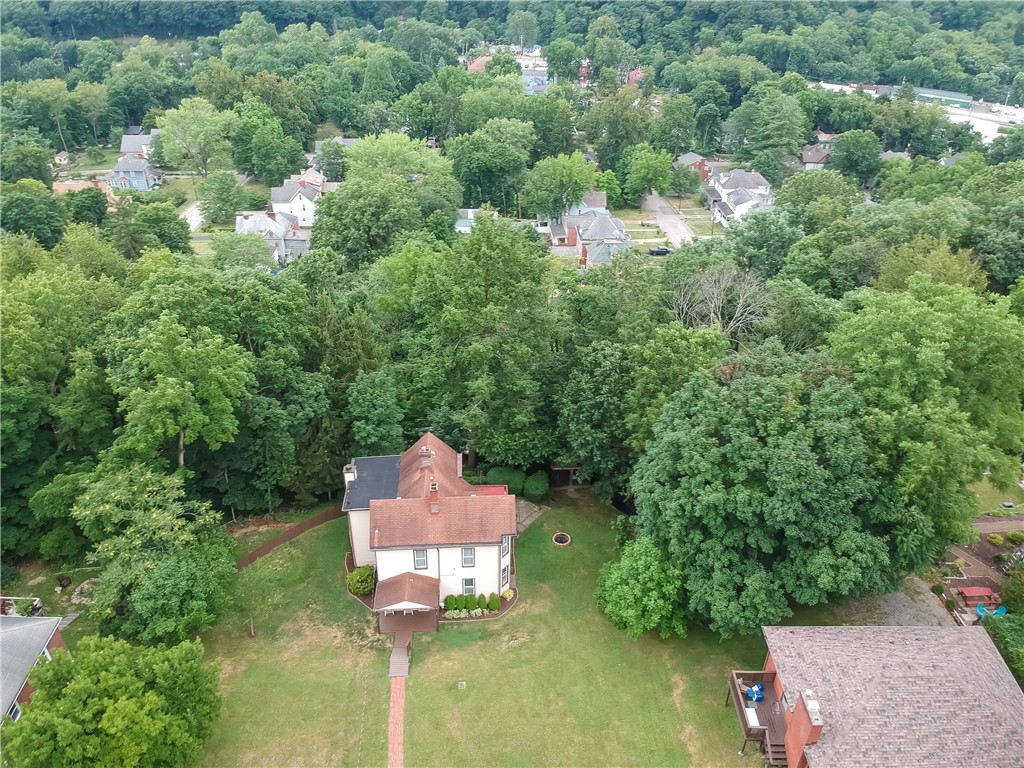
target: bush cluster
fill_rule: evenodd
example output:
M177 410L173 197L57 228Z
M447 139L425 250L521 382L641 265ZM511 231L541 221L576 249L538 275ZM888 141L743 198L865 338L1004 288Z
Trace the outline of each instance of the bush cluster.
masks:
M444 612L443 617L447 619L470 618L480 618L492 612L483 609L475 608L471 610L453 610Z
M951 599L947 599L945 602L945 606L948 611L953 612L956 610L956 604L955 600Z
M1010 531L1006 536L1007 540L1014 545L1024 544L1024 531L1014 530L1016 531Z
M521 470L504 467L493 467L487 473L486 478L487 484L494 485L506 485L509 494L514 495L522 495L524 486L526 479L526 474Z
M941 596L944 592L944 586L941 584L935 584L931 586L931 591L935 594Z
M20 574L20 569L15 565L6 561L5 563L0 564L0 585L5 586L9 586L19 578Z
M1002 546L1004 542L1004 539L1002 535L998 533L990 533L986 538L989 543L995 546Z
M373 566L367 565L356 569L347 575L347 585L350 592L355 595L364 595L369 594L373 591L375 579L375 571Z
M444 605L445 611L449 611L457 609L457 599L455 595L447 595L444 600Z
M547 473L543 469L528 476L525 480L523 487L523 496L529 501L533 503L538 504L543 501L547 494L549 487L549 481Z
M511 600L514 595L514 591L511 589L507 589L501 593L501 597L505 598L507 600Z
M498 594L492 593L489 598L487 607L489 611L494 612L499 612L501 607L500 598Z

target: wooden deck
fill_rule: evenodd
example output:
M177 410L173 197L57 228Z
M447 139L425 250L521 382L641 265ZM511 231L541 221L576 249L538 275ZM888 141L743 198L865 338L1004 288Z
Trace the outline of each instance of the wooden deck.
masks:
M759 744L767 759L769 766L778 766L783 767L787 765L784 741L787 728L784 715L784 705L778 698L774 686L775 673L762 671L734 671L730 674L729 687L726 703L731 696L734 703L744 739L744 750L748 741ZM757 725L752 724L745 712L750 702L740 688L741 682L748 686L758 683L763 683L763 701L754 703L753 710Z

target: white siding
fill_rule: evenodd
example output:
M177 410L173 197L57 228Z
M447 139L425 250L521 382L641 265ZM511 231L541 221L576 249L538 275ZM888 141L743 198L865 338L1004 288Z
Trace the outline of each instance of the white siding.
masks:
M508 554L502 555L500 559L498 580L499 588L494 591L499 594L503 591L511 586L511 563L512 553L514 545L515 537L510 537ZM507 584L501 584L501 570L507 566L509 570L509 578ZM501 551L499 547L499 552Z
M472 578L476 580L475 589L477 594L488 596L492 593L500 593L501 545L475 547L475 565L471 567L462 567L462 547L447 547L439 550L439 562L440 596L443 601L444 596L462 594L462 578Z
M407 572L415 573L434 578L438 578L438 549L426 548L427 554L427 569L415 570L413 548L407 549L385 550L376 550L377 577L379 581Z
M356 567L375 564L374 557L369 545L369 509L365 510L353 510L348 513L350 539L354 560Z

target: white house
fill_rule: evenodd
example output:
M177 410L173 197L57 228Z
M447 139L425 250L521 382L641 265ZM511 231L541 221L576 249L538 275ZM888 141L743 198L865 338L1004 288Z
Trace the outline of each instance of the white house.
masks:
M139 159L148 159L152 148L152 138L160 133L160 129L153 129L147 134L143 134L139 132L133 133L129 132L122 136L120 147L120 157L130 156Z
M754 211L770 208L774 201L770 183L758 172L738 169L713 174L709 185L702 188L702 194L708 201L715 221L726 227Z
M396 631L388 626L403 618L421 628L436 627L439 609L447 595L497 595L514 585L513 540L517 532L515 496L509 495L505 486L472 485L462 478L462 456L429 432L400 455L355 458L345 469L346 488L343 508L347 514L354 566L375 565L378 580L372 606L381 616L381 631Z
M258 234L265 240L270 248L272 256L284 267L309 250L310 230L300 228L297 217L290 214L271 211L249 211L236 214L235 232L239 234Z

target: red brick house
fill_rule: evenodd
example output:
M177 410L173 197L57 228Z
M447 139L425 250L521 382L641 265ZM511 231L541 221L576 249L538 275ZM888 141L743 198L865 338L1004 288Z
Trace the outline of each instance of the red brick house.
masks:
M698 172L702 184L708 181L710 174L704 157L694 152L686 152L676 158L673 164L673 168L688 167L692 168Z
M802 768L1019 768L1024 764L1024 695L983 627L889 626L839 626L835 627L763 627L769 651L761 671L732 671L726 700L733 698L746 745L752 741L763 748L769 766Z
M0 615L0 708L0 712L14 720L20 719L22 706L31 699L33 689L27 680L30 671L36 664L50 659L54 650L58 648L67 648L59 630L60 617L29 617Z

